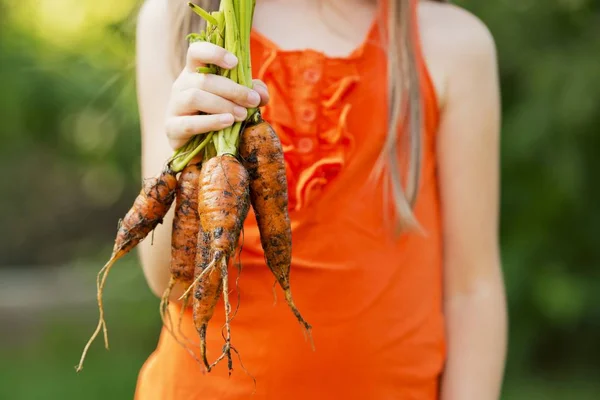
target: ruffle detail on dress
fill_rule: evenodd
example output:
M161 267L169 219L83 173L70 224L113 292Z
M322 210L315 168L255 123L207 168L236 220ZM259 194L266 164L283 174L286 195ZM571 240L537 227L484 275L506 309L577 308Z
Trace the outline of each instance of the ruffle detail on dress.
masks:
M270 48L256 76L268 85L271 97L270 104L263 109L263 117L270 122L280 138L283 147L288 183L289 209L297 211L317 200L319 196L345 167L352 152L354 144L354 139L347 129L347 120L352 107L345 99L360 80L357 67L353 62L328 59L318 53L303 53L302 58L293 53L278 53L277 49ZM332 68L331 63L337 64Z

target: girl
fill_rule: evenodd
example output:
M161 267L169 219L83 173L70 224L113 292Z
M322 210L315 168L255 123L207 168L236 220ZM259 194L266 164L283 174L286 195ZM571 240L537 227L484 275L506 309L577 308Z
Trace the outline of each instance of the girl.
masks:
M221 77L195 73L195 68L209 63L230 69L238 60L223 49L205 43L185 44L185 34L200 30L200 19L189 10L185 0L147 0L139 16L137 58L139 100L143 137L143 176L155 175L174 150L195 134L220 129L246 117L246 107L263 106L263 116L272 123L283 143L287 167L293 239L292 288L297 305L312 325L316 351L312 351L284 300L273 305L273 278L265 265L254 217L251 213L245 223L241 278L230 299L240 298L240 306L232 325L232 343L241 355L230 378L223 362L208 375L168 333L162 332L158 346L141 371L136 392L137 400L232 399L250 398L255 385L241 364L257 379L255 399L401 399L498 400L505 356L506 312L498 246L499 94L494 42L486 27L468 12L443 2L408 0L257 0L252 39L252 66L256 79L252 91ZM142 265L150 288L160 297L168 282L171 219L167 218L154 234L154 243L145 240L141 248ZM208 329L208 356L214 360L221 352L224 315L221 303ZM182 331L190 338L197 338L189 309L184 315ZM219 1L196 1L206 9L217 9ZM179 303L171 302L171 315L179 315Z

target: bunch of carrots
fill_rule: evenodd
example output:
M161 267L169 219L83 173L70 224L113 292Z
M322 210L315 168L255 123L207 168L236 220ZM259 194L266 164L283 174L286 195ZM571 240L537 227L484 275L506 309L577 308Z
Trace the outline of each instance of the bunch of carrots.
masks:
M182 303L182 312L192 303L194 324L200 339L200 356L208 372L220 361L227 357L230 374L232 367L231 351L237 351L231 344L231 307L229 299L228 267L236 252L241 231L251 204L255 212L266 263L284 292L287 303L309 337L311 327L303 318L294 303L290 289L291 235L285 166L281 144L270 124L262 119L258 109L249 109L247 120L222 130L195 136L184 146L175 152L160 175L145 182L133 205L120 223L111 257L97 275L97 297L100 315L97 327L84 349L77 371L81 370L90 345L102 330L106 348L108 343L102 296L108 274L115 262L129 252L158 225L175 201L175 214L173 223L169 285L161 300L160 313L166 328L176 337L168 311L169 297L175 284L180 283L188 288L180 299ZM250 36L255 0L222 0L218 11L209 13L191 2L190 7L207 22L205 31L187 36L190 41L207 41L223 47L238 57L238 64L235 69L227 70L213 65L199 68L198 73L220 74L248 87L252 85L250 54ZM222 292L226 318L223 352L212 364L208 362L206 352L206 331ZM177 339L196 358L195 354L181 340Z

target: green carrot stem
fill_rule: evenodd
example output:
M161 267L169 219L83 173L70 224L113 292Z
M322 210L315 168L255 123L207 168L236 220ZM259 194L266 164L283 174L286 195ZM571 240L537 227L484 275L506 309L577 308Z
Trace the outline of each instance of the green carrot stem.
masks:
M205 66L203 67L197 67L196 71L197 73L210 74L215 74L217 71L216 67L212 66Z
M251 73L251 59L248 53L250 46L250 38L255 0L251 0L249 1L242 1L242 5L239 18L240 24L239 34L240 40L240 53L243 53L243 62L241 68L242 74L244 77L244 84L249 87L251 87L252 78Z
M217 41L214 43L222 48L224 45L224 36L225 32L224 31L225 21L223 12L219 11L217 11L212 14L218 22L216 31L218 36L217 37Z
M207 21L205 30L199 34L188 35L189 41L205 40L225 48L239 59L238 65L229 71L215 66L200 67L197 71L201 73L213 73L225 76L242 85L252 88L252 72L250 54L250 40L255 4L255 0L221 0L219 10L211 13L192 3L188 3L194 12ZM227 153L237 155L237 149L240 131L245 122L236 122L234 125L225 129L205 135L198 135L190 140L183 148L176 152L172 159L172 167L177 171L183 169L188 162L201 151L204 150L204 157L209 158L215 155ZM248 112L247 122L257 114L258 108L250 108Z
M225 48L229 51L235 54L237 50L235 43L236 39L236 32L238 29L236 17L233 7L233 0L222 0L220 4L224 4L223 12L225 21ZM235 55L239 57L239 54Z
M205 146L211 142L213 134L213 132L209 132L206 136L197 146L191 146L191 150L188 151L188 153L182 153L180 158L174 158L171 164L171 167L174 172L179 172L185 168L190 161L200 153ZM196 136L195 141L199 141L202 136ZM194 141L190 142L194 144Z
M187 41L191 43L201 41L205 41L206 39L206 33L204 30L199 33L191 33L186 37Z
M213 25L218 25L218 21L209 13L199 6L191 2L188 2L188 4L196 14L197 14L204 19L209 23Z

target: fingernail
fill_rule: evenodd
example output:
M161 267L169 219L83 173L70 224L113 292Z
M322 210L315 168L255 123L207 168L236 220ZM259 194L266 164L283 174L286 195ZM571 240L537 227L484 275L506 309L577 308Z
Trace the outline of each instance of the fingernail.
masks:
M260 81L259 82L258 80L253 82L253 87L259 86L264 88L267 89L266 83L265 85L264 82Z
M233 113L236 118L241 120L246 118L247 114L247 109L239 106L235 106L233 110Z
M228 66L233 67L236 65L237 65L238 60L236 56L230 53L227 53L224 57L224 61Z
M234 122L234 118L232 114L222 114L219 118L220 122L224 124L231 124Z
M250 91L248 94L247 99L251 106L255 106L259 104L260 102L260 95L255 91Z

